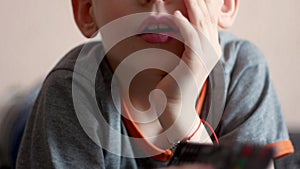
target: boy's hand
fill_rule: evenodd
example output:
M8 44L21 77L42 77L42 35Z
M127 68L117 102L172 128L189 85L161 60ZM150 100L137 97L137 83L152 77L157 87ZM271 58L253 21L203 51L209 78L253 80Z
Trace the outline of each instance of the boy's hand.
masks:
M203 84L211 70L218 60L221 54L221 48L218 39L218 32L217 21L218 15L216 11L219 4L220 0L184 0L188 13L188 18L182 15L180 11L175 11L174 15L176 25L178 26L185 43L185 49L181 58L181 62L170 74L166 76L158 83L157 88L163 91L168 101L165 111L160 115L159 120L164 129L167 136L170 142L175 142L187 138L199 126L200 120L195 110L195 104Z

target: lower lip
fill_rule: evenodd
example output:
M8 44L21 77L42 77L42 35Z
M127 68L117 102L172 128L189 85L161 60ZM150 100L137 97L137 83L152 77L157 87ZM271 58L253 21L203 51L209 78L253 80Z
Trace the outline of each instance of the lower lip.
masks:
M149 43L166 43L173 39L173 38L167 35L161 34L148 33L146 34L142 34L138 36L141 38L145 41Z

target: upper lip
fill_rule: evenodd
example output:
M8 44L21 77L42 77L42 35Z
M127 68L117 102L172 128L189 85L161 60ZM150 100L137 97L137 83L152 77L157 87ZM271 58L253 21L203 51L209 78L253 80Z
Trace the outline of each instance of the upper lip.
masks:
M178 32L178 28L174 22L171 16L163 15L155 15L157 16L151 15L142 22L138 30L138 31L140 34L147 33L156 33L173 32Z

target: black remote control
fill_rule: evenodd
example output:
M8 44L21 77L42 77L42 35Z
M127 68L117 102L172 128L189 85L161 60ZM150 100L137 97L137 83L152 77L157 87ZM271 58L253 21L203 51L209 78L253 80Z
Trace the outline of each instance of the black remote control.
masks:
M169 165L177 165L199 163L209 164L218 169L265 169L268 165L273 156L274 153L272 149L259 146L255 145L235 145L231 146L209 145L195 143L183 142L178 144L173 157L169 163Z

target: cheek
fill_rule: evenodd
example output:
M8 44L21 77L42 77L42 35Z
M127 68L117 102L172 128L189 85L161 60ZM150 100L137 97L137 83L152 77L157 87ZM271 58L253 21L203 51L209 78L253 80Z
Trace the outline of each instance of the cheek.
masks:
M174 9L175 9L173 12L176 10L178 10L186 17L188 17L187 10L187 9L185 5L184 0L173 0L174 4L172 5L174 5Z
M97 5L94 9L95 12L94 12L96 19L97 24L99 28L110 22L114 20L130 14L133 10L130 7L131 4L125 3L121 3L122 5L121 4L120 6L120 1L110 0L104 0L107 1L113 1L100 4L102 3L97 4Z

